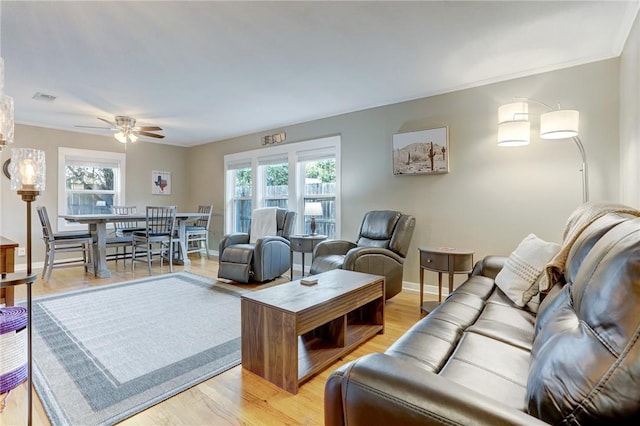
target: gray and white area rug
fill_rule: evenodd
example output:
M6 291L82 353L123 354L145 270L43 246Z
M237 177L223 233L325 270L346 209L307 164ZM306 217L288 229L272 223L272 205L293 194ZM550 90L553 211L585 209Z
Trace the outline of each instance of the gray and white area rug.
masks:
M111 425L126 418L228 369L240 364L240 293L211 279L186 272L180 272L38 298L33 301L33 342L34 386L53 425Z

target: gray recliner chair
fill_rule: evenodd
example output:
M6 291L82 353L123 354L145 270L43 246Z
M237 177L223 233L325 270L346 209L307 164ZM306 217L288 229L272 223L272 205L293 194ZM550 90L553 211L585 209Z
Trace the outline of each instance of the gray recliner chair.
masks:
M243 283L248 283L252 281L261 282L272 280L280 276L290 268L290 244L288 238L294 231L296 212L278 208L276 212L276 223L277 235L260 238L254 244L250 244L250 233L233 233L224 236L219 245L219 264L218 277Z
M319 243L314 250L314 259L310 271L311 275L334 269L342 269L385 276L386 285L385 300L395 296L402 290L403 266L415 226L415 217L395 211L372 211L365 214L355 243L342 240L330 240Z

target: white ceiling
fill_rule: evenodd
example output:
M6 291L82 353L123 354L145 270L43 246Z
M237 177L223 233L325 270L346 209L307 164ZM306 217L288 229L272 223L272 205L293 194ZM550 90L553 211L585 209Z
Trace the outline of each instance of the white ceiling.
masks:
M88 132L74 125L104 125L96 117L111 119L116 115L136 116L139 125L158 125L164 129L165 140L145 140L185 147L271 129L283 129L292 124L618 56L638 11L640 1L556 1L534 2L515 1L335 2L199 2L185 1L31 2L1 1L1 53L6 63L5 92L14 98L16 122L44 127ZM50 103L31 99L37 91L58 97Z

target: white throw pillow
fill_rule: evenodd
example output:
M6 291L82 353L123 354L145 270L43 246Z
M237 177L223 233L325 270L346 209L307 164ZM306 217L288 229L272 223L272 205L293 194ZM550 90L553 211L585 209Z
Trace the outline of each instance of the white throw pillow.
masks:
M543 271L545 266L560 249L560 245L542 240L533 234L530 234L523 239L507 260L504 267L497 275L495 280L496 284L517 306L524 307L539 291L538 284L538 279Z

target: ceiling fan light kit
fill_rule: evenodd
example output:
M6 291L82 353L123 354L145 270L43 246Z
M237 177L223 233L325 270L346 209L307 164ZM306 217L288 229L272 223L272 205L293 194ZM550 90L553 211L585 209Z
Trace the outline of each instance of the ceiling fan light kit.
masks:
M120 142L121 143L125 144L129 142L134 143L138 140L138 137L134 134L130 132L127 132L121 131L114 134L114 138Z
M153 133L150 132L155 131L162 131L163 129L157 126L136 126L136 119L129 116L118 115L114 117L114 121L113 122L103 118L97 117L100 120L110 125L110 127L82 126L75 126L78 127L102 129L116 131L114 134L114 138L119 142L125 144L130 143L134 143L142 136L160 139L164 138L164 135Z

